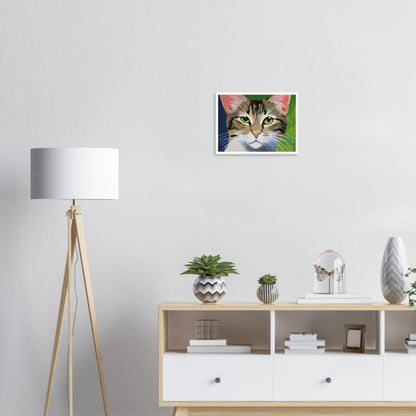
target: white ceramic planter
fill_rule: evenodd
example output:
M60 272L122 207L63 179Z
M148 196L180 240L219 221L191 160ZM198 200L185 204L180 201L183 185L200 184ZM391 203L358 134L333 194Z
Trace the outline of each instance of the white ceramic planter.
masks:
M201 302L206 303L216 303L225 295L226 291L226 284L222 277L199 277L194 281L193 288L193 293Z
M257 290L257 296L259 300L265 304L270 304L275 302L278 298L278 290L276 284L272 285L259 285L259 286Z

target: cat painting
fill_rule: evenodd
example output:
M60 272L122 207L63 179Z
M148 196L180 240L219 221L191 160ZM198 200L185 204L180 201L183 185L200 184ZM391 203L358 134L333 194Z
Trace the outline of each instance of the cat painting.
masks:
M296 153L296 94L275 94L269 95L237 94L222 94L218 95L218 121L217 154L240 154L279 153Z

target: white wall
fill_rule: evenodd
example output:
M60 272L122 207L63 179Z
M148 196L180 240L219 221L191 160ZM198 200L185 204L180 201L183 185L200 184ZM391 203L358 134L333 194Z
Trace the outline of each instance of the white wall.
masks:
M416 262L415 124L416 60L414 55L416 3L409 1L287 1L247 0L107 1L28 1L4 0L0 2L0 232L0 414L21 415L42 413L65 258L65 201L29 201L29 148L47 146L119 146L121 158L121 200L83 203L88 248L111 415L170 415L170 409L157 409L157 304L164 301L194 301L191 288L192 278L178 276L187 260L203 253L220 253L237 264L242 277L229 279L228 301L255 301L256 280L262 273L278 273L282 300L293 299L311 289L314 257L327 248L338 250L346 260L349 289L380 300L379 269L385 242L390 235L403 236L412 262ZM298 91L299 155L290 157L214 157L214 95L215 91ZM75 409L77 415L103 415L81 275L78 270L79 305L74 344ZM56 377L50 415L66 415L65 376L66 352L64 335Z

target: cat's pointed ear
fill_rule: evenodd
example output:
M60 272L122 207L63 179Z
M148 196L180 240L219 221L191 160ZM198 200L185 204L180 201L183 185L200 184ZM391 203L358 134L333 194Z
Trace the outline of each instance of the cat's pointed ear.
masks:
M282 113L282 114L286 115L288 111L290 99L290 95L273 95L267 100L277 105Z
M229 94L225 95L220 95L224 108L227 114L228 114L235 111L239 105L243 103L248 101L246 97L243 95L234 95Z

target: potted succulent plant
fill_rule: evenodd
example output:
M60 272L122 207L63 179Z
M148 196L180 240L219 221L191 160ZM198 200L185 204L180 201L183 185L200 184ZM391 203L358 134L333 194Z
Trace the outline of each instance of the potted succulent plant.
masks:
M259 300L265 304L269 304L273 303L277 300L278 296L278 290L276 284L277 280L276 277L269 274L266 274L258 279L259 286L257 290L257 296Z
M203 255L200 257L193 257L195 258L184 266L188 268L180 275L193 274L198 276L194 282L193 287L193 292L198 299L204 303L216 303L226 294L226 284L223 277L233 274L238 274L236 269L234 263L226 261L220 261L222 256L218 255L214 256L210 255Z

